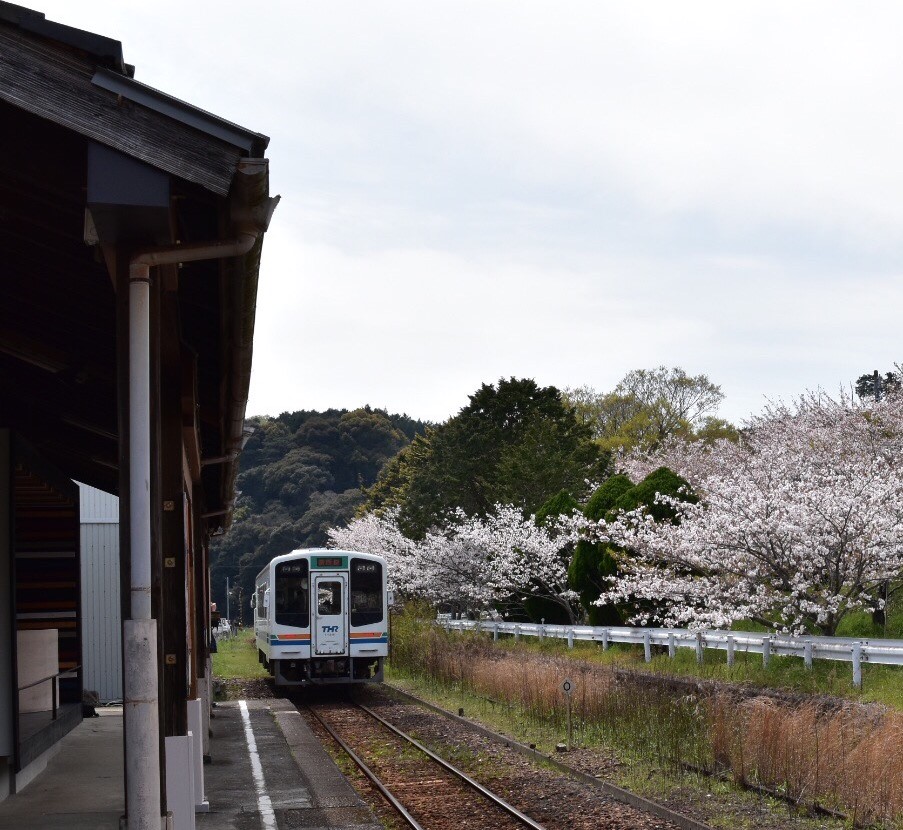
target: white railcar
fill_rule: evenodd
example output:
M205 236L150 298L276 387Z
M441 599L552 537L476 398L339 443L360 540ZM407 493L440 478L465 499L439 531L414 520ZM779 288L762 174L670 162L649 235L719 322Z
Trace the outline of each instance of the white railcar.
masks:
M277 686L337 683L381 682L383 678L383 662L388 653L388 614L385 559L376 555L343 550L303 549L274 558L258 574L252 599L256 642L260 661L273 677Z

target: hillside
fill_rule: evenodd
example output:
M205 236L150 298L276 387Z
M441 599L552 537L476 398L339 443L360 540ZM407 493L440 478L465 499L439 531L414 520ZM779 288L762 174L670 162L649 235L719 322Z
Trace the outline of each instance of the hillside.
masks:
M211 542L211 574L213 598L224 612L226 577L242 591L245 621L249 620L247 605L256 573L271 558L299 547L325 545L327 529L348 521L365 498L362 489L373 485L383 465L418 434L424 432L426 424L408 417L366 407L355 410L300 411L272 417L252 417L246 422L254 430L241 455L237 488L239 493L231 529Z

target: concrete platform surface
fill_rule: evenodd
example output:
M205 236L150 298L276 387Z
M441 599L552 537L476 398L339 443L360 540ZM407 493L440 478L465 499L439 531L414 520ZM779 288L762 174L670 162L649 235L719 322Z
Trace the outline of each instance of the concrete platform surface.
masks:
M195 816L197 830L319 830L345 828L352 830L383 830L381 826L290 703L280 698L217 704L211 724L211 763L204 765L206 796L211 809ZM0 830L117 830L124 811L122 729L121 707L100 710L102 717L88 719L64 738L43 772L21 792L0 803Z
M120 817L124 809L123 784L122 707L107 707L99 710L100 717L86 719L59 742L44 771L18 793L0 802L0 830L108 830L118 830Z
M341 828L360 830L383 830L381 826L291 704L281 698L217 704L211 724L213 735L211 742L212 763L206 766L206 794L210 804L210 812L196 816L198 829L251 830L275 827L279 830ZM255 747L261 775L255 778L253 757Z

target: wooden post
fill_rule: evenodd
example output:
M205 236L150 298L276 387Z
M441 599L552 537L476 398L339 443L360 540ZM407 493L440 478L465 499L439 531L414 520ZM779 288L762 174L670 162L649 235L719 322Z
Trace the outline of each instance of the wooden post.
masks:
M187 700L191 695L192 678L197 677L189 660L193 626L188 617L187 598L192 576L186 543L181 397L182 380L180 338L176 295L167 291L161 295L157 329L159 342L158 400L160 424L160 440L157 453L160 469L155 510L160 526L160 546L155 552L160 563L160 577L163 588L160 629L163 652L161 708L164 714L164 736L186 735L188 730Z

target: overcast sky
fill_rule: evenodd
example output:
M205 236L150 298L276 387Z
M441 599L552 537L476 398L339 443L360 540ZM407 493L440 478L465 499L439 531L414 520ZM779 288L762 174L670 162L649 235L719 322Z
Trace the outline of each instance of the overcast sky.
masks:
M586 385L607 391L629 370L665 364L708 375L727 395L720 414L737 422L761 410L766 398L785 398L819 387L835 392L864 372L903 360L898 323L903 302L903 4L810 2L465 2L336 2L269 2L22 0L54 20L119 39L137 79L270 137L271 190L283 197L264 243L249 414L369 405L440 421L457 411L480 384L513 374L560 387Z

